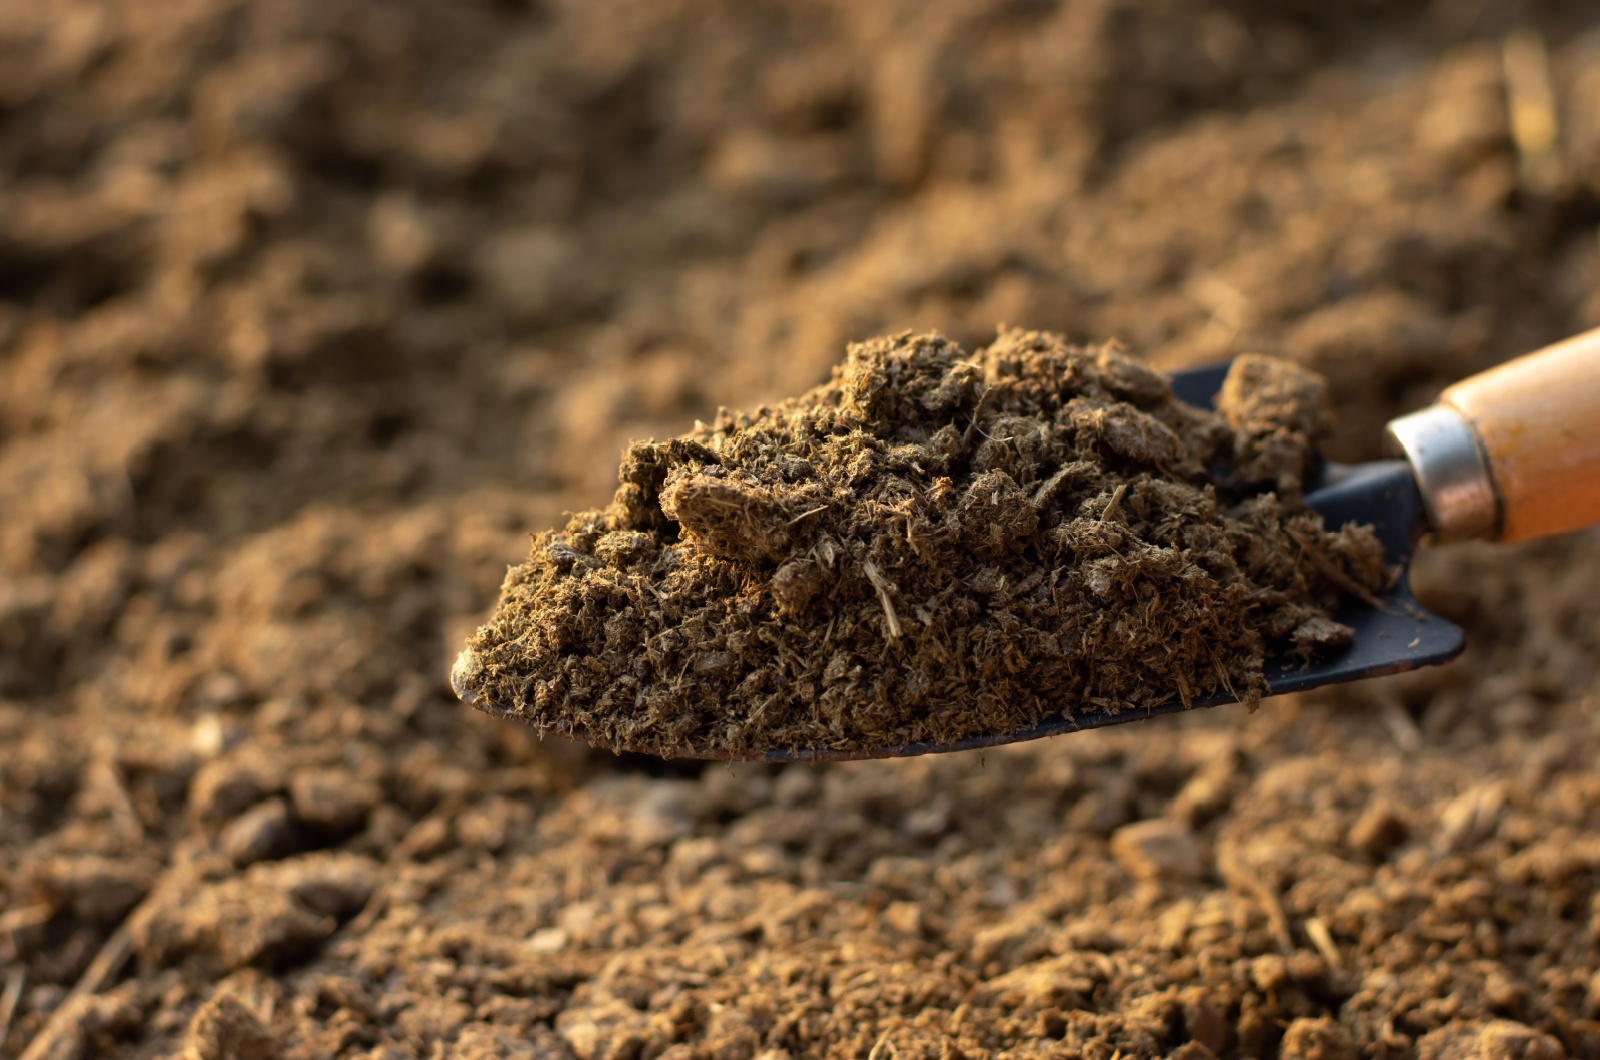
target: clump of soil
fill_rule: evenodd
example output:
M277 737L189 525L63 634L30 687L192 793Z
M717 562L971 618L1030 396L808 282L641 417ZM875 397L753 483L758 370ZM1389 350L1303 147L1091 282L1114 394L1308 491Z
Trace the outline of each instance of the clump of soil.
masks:
M1234 691L1253 705L1265 689L1264 659L1344 644L1351 632L1329 618L1344 582L1381 590L1390 576L1371 531L1353 525L1330 533L1298 494L1330 419L1321 380L1303 368L1261 357L1241 358L1219 397L1220 415L1181 403L1163 377L1110 346L1074 346L1052 334L1009 330L974 357L939 335L902 335L854 345L828 385L752 414L727 413L681 437L628 449L613 503L536 539L529 560L508 573L498 611L456 663L456 686L471 701L553 732L623 750L736 758L789 749L859 750L1011 733L1064 714L1129 710Z
M1248 354L1234 360L1215 403L1233 432L1236 480L1247 487L1271 483L1282 493L1297 496L1316 460L1315 445L1332 431L1333 418L1325 379L1318 374L1274 358Z

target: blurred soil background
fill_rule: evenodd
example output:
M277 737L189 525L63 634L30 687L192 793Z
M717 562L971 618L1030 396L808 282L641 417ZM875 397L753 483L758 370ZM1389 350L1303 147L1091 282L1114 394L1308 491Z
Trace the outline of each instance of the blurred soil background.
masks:
M1163 367L1256 351L1288 355L1329 375L1341 410L1336 456L1374 457L1381 424L1457 377L1600 321L1600 12L1590 0L1319 3L1308 0L479 0L446 4L385 0L4 0L0 17L0 1049L4 1057L720 1057L1430 1058L1600 1056L1600 538L1587 534L1516 549L1455 548L1427 556L1417 577L1426 600L1470 629L1470 655L1441 671L989 753L830 768L682 767L539 742L454 703L443 677L529 535L608 497L621 445L817 383L850 340L915 327L981 346L1001 322L1123 341Z

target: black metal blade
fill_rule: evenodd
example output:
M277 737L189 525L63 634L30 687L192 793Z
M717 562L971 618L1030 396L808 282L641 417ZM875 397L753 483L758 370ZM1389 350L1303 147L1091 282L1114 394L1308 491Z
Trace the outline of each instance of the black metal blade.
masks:
M1409 589L1408 566L1424 528L1421 503L1410 467L1403 461L1386 461L1350 467L1328 463L1306 500L1331 528L1354 522L1371 524L1385 549L1386 561L1402 571L1394 586L1379 598L1380 607L1352 603L1333 616L1355 631L1350 645L1308 664L1297 660L1269 660L1265 671L1270 695L1303 691L1320 686L1397 673L1449 661L1464 649L1463 630L1422 608ZM1196 700L1187 709L1177 697L1158 707L1117 712L1080 713L1007 734L985 735L947 744L911 744L857 751L801 750L770 752L763 759L770 762L825 761L902 757L990 747L1130 722L1191 709L1238 702L1235 695L1224 693ZM1173 374L1173 392L1187 403L1210 408L1228 369L1225 363Z

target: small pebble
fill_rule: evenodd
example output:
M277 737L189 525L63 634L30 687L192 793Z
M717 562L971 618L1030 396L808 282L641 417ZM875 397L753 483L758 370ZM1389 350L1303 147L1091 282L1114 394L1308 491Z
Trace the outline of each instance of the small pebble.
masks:
M292 852L298 842L298 835L286 803L280 798L273 798L254 807L233 820L223 830L218 839L219 850L238 866L242 867Z
M32 880L53 907L68 909L75 916L85 920L102 923L116 922L148 892L158 869L151 861L139 858L111 858L89 854L47 858L32 871Z
M1417 1042L1417 1060L1563 1060L1568 1055L1556 1039L1518 1022L1505 1019L1449 1025L1430 1032Z
M202 1005L196 1012L189 1025L183 1060L273 1060L279 1055L274 1042L256 1014L238 998L228 993L218 993Z
M384 799L381 786L337 769L316 769L297 772L290 778L289 789L295 815L305 823L338 832L352 831L362 826L373 808Z
M188 805L190 815L199 821L216 822L228 820L261 800L278 787L257 761L242 761L235 755L209 761L200 767L190 783Z
M1118 829L1111 837L1111 853L1129 874L1140 879L1197 879L1205 875L1205 866L1200 847L1193 833L1180 822L1160 818L1133 823Z
M363 856L336 851L312 853L259 868L252 873L252 878L264 885L286 891L300 904L319 914L342 918L353 914L365 904L377 883L379 868L378 862Z
M1351 828L1347 836L1347 843L1353 849L1372 858L1382 858L1409 837L1409 828L1394 806L1385 800L1374 800L1363 812Z
M1312 1018L1301 1017L1294 1020L1289 1024L1280 1047L1281 1060L1356 1060L1360 1055L1348 1030L1334 1019L1328 1017Z

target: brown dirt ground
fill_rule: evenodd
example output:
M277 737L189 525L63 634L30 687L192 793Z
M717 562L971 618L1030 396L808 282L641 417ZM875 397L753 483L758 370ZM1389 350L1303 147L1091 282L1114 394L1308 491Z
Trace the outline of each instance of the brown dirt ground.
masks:
M459 707L443 677L532 531L605 498L622 443L815 384L850 338L915 327L981 346L1001 322L1125 340L1167 366L1253 349L1286 354L1327 374L1341 414L1336 453L1372 456L1381 422L1459 375L1600 320L1600 16L1588 0L1323 5L1306 0L539 0L434 4L385 0L6 0L0 7L0 1006L6 1057L839 1057L1600 1056L1600 542L1592 533L1515 549L1459 548L1426 557L1418 576L1426 599L1469 629L1470 655L1449 669L975 756L819 768L667 768L547 742ZM1507 91L1536 104L1546 56L1557 139L1508 118Z

